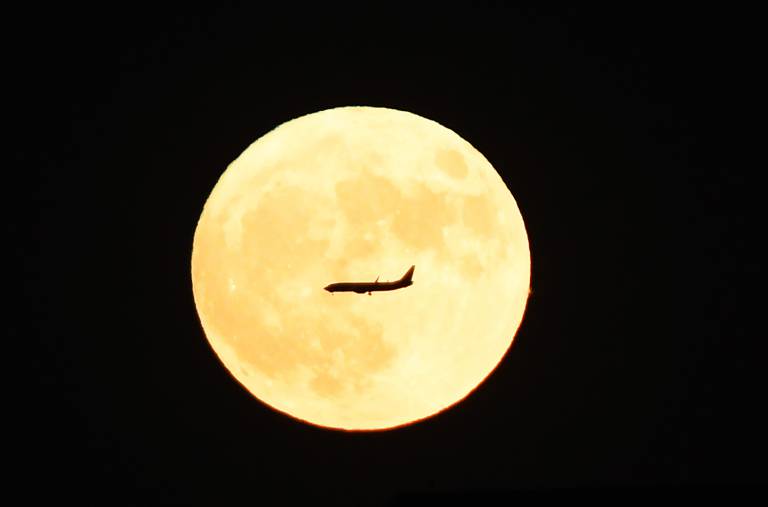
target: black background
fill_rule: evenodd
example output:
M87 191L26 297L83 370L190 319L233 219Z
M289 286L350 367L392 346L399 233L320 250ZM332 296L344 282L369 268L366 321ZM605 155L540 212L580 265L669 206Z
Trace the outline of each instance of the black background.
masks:
M755 287L762 263L745 239L762 231L748 222L759 209L749 171L724 147L740 95L739 18L719 12L675 12L646 9L540 12L496 8L419 10L384 3L335 14L294 5L278 13L265 8L134 12L126 7L74 12L62 9L8 17L16 29L6 43L12 89L6 104L20 139L11 146L16 170L8 171L9 245L16 258L11 274L22 274L21 307L8 324L9 339L33 347L22 359L14 390L21 393L21 485L35 494L108 500L108 504L240 501L255 505L269 495L360 504L443 498L457 494L513 496L522 492L580 491L598 486L634 491L723 487L765 481L757 344L765 334L753 324L763 297ZM221 173L251 142L281 123L307 113L344 105L382 106L414 112L454 130L484 154L505 179L526 221L532 253L532 294L522 326L503 363L467 400L434 418L391 432L343 433L309 426L274 412L252 398L219 364L199 325L191 292L190 259L193 232L204 202Z

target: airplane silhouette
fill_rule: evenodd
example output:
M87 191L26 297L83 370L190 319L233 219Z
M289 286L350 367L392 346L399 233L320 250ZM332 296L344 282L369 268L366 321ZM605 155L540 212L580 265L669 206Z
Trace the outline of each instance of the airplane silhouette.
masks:
M335 292L353 292L361 294L368 293L369 296L374 291L389 291L407 287L413 284L412 279L415 268L415 264L405 273L401 279L389 282L378 282L378 276L375 282L345 282L333 283L323 288L332 294Z

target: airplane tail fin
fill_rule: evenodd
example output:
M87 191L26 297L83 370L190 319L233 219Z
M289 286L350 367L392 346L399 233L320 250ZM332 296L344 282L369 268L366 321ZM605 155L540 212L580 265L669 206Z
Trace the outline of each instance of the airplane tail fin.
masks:
M404 274L400 281L405 282L410 282L412 279L415 268L415 264Z

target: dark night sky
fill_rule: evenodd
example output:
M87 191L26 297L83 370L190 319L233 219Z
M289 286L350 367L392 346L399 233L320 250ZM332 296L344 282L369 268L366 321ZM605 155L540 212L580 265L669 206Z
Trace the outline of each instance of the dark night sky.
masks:
M22 387L22 485L41 494L163 503L226 499L254 503L273 493L359 503L441 497L449 492L514 496L519 491L579 490L595 486L687 489L765 481L763 423L757 414L765 396L758 378L756 344L766 333L753 325L764 297L753 287L762 266L744 236L762 230L746 223L757 206L748 173L722 145L738 95L739 62L735 58L728 17L716 12L594 11L493 11L410 12L384 4L343 17L316 10L293 23L291 11L67 12L51 12L47 19L24 23L10 48L13 92L7 101L23 141L11 146L17 168L5 192L20 202L6 227L22 278L22 306L9 328L10 338L31 346L17 381ZM223 170L250 143L280 123L304 114L340 105L384 106L420 114L456 131L489 158L515 196L528 228L533 263L532 296L516 341L499 368L466 401L427 421L392 432L349 434L311 427L266 409L229 376L207 344L195 313L189 272L192 235L204 201Z

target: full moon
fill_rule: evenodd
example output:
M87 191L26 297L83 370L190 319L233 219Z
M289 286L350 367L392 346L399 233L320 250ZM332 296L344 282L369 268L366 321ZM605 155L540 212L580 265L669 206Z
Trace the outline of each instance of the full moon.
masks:
M405 425L431 416L462 400L494 370L506 353L523 318L529 292L531 260L524 222L511 192L486 158L459 135L435 122L405 111L371 107L341 107L311 114L286 122L254 142L224 171L204 205L194 236L191 264L192 288L201 325L211 346L231 375L255 397L274 409L316 426L347 430L379 430ZM413 285L388 292L331 294L323 289L333 282L397 281L414 264Z

